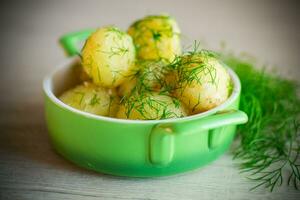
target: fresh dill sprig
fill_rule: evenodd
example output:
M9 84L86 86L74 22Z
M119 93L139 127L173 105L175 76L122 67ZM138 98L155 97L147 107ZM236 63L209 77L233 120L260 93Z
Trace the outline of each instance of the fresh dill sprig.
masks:
M126 104L127 110L127 117L129 116L133 108L137 109L139 107L144 108L143 106L147 105L151 107L152 98L145 98L150 101L141 101L147 93L156 92L160 95L165 95L175 97L177 92L181 92L193 83L202 84L204 77L209 83L216 84L216 68L209 63L210 57L215 57L214 54L207 50L200 49L200 44L195 41L192 50L187 52L182 55L178 56L170 63L162 59L155 61L143 61L141 60L137 62L137 66L139 66L139 70L131 74L130 78L135 80L135 85L127 97L122 97L122 103ZM162 116L165 117L175 113L166 113ZM195 107L200 103L200 96ZM135 96L140 96L141 98L137 100ZM178 103L174 102L175 108ZM133 105L137 101L138 105ZM142 103L142 105L138 104Z
M163 95L170 96L170 91L167 91L165 86L166 84L165 76L168 72L168 66L167 68L168 63L162 60L152 61L139 60L136 64L138 66L138 70L133 71L127 78L131 81L134 81L135 85L128 94L124 95L121 99L121 103L124 104L126 109L125 113L128 119L133 111L138 112L143 118L148 120L155 119L161 119L179 117L178 114L169 108L175 107L176 111L181 105L179 99L172 98L170 102L164 99L160 99Z
M242 83L241 104L240 109L244 111L248 114L249 120L247 124L239 126L238 131L238 139L240 139L240 145L234 151L235 157L240 163L241 172L247 173L248 177L253 180L257 181L257 185L251 189L262 187L268 188L271 192L276 187L281 186L285 181L288 185L292 185L299 190L300 182L300 101L298 93L299 87L299 83L284 79L262 69L258 69L255 64L243 60L231 55L221 53L222 58L226 64L235 70L239 77Z
M173 74L174 80L170 83L167 82L163 87L169 89L171 93L175 91L182 93L185 89L187 87L194 83L201 84L205 81L211 83L217 87L217 83L216 82L217 78L216 73L216 69L211 63L210 65L209 59L216 58L216 54L211 51L203 49L200 49L200 42L195 41L193 45L191 46L191 50L186 51L182 55L176 56L174 60L169 64L165 66L166 70L169 74ZM209 77L209 80L206 79Z

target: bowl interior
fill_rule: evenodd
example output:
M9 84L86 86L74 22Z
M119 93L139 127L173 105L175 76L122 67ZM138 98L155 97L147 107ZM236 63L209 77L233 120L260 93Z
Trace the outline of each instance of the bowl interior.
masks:
M208 111L204 112L198 114L185 117L172 119L154 120L135 120L119 119L108 117L100 116L78 110L67 105L62 102L58 98L63 92L71 88L80 83L80 81L78 78L81 66L79 57L74 57L68 59L60 65L48 76L44 80L43 85L44 93L54 102L59 106L63 108L67 109L87 117L97 118L103 120L110 120L127 123L148 123L163 122L167 123L171 122L180 121L190 120L207 116L223 110L235 100L239 95L241 90L241 86L240 81L238 77L234 71L230 67L225 66L230 76L233 83L233 89L231 94L229 98L222 104Z
M51 87L49 88L53 94L57 97L58 97L65 91L81 83L80 82L79 78L78 80L79 70L81 66L80 63L78 59L73 59L71 60L67 60L70 61L63 64L63 65L56 70L54 72L50 77L50 85Z

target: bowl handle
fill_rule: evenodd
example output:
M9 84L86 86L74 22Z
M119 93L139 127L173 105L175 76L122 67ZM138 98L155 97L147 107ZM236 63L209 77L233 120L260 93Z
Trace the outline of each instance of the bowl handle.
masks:
M246 123L248 119L247 115L243 111L235 110L219 113L196 120L182 122L178 123L170 124L159 124L155 126L152 130L150 134L150 150L149 159L152 164L159 166L165 166L169 164L172 160L174 155L175 149L175 139L176 135L181 135L196 134L202 131L209 130L210 137L209 141L212 141L215 136L223 133L216 128L219 128L230 125L236 125ZM209 142L209 148L215 148L213 143Z
M59 40L59 42L65 51L68 56L72 56L80 54L81 48L83 44L82 43L96 30L94 29L86 29L81 31L69 33L62 36Z

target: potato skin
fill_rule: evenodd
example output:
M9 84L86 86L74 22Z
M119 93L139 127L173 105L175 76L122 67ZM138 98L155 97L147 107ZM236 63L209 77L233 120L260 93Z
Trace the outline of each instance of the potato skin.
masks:
M85 44L82 50L82 64L85 71L92 79L95 84L100 86L112 88L116 87L122 83L126 79L124 79L131 71L134 67L135 57L135 48L131 37L127 33L123 32L116 27L108 26L99 29L95 32L87 39Z
M129 27L128 32L132 37L137 51L137 56L139 59L150 60L157 60L164 59L170 62L176 57L174 56L181 54L180 34L180 30L177 23L174 19L169 16L165 16L148 16L135 22Z
M202 52L197 54L184 56L181 61L181 66L178 67L178 73L176 79L177 84L176 88L178 88L175 92L175 96L179 99L190 109L190 113L195 114L205 111L209 110L221 104L226 101L230 93L231 80L229 75L227 71L223 66L221 62L217 59L210 55Z
M106 89L87 82L84 83L64 92L59 98L66 104L79 110L98 115L105 116L114 116L118 109L118 104L119 100L115 93L112 89Z
M144 94L139 94L133 95L119 107L119 110L116 116L118 118L124 119L145 120L154 120L172 118L177 118L182 117L187 115L186 111L183 105L178 100L173 98L166 95L162 95L157 93L146 93Z

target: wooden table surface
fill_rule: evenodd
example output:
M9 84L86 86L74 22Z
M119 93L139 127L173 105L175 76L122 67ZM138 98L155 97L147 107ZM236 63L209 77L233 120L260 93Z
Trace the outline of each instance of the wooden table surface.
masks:
M137 1L78 1L26 1L1 3L0 14L1 18L0 49L1 62L0 89L0 199L103 199L138 199L143 200L176 199L295 199L300 196L300 192L290 187L283 186L271 193L262 188L250 192L249 189L255 184L239 173L237 166L232 160L232 155L228 152L210 165L194 171L170 177L142 179L117 177L96 173L77 167L56 154L50 145L44 119L42 91L42 78L56 65L65 58L57 43L57 38L64 33L88 27L95 27L108 24L115 24L124 29L135 19L147 14L167 12L176 17L187 40L197 39L207 46L216 49L222 41L226 41L229 47L237 52L246 51L259 58L262 63L268 63L278 66L278 71L284 75L296 79L300 77L299 69L300 63L300 50L299 5L288 1L194 1L186 0L179 3L172 1L160 1L156 0L149 2Z

